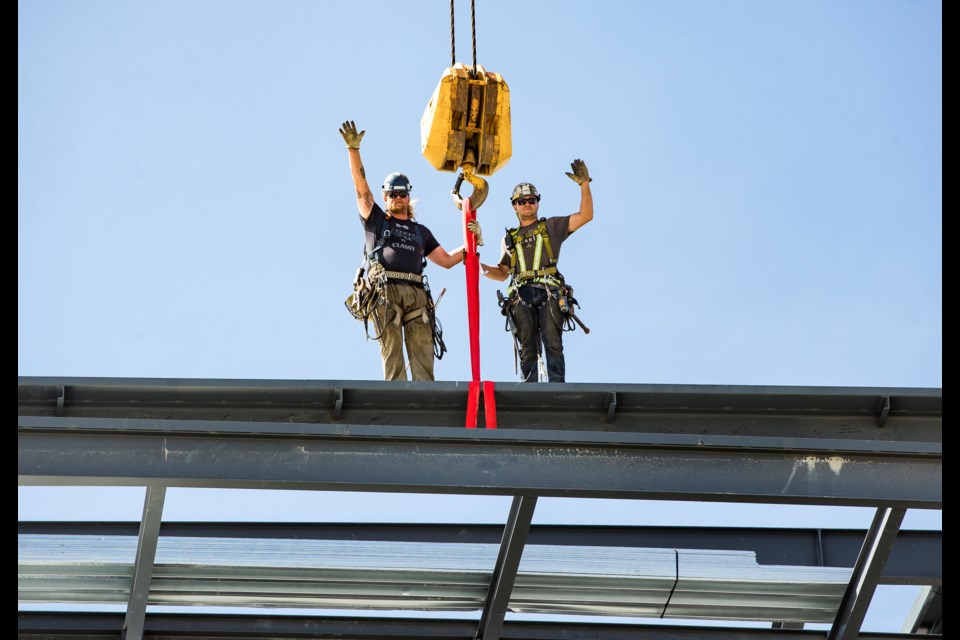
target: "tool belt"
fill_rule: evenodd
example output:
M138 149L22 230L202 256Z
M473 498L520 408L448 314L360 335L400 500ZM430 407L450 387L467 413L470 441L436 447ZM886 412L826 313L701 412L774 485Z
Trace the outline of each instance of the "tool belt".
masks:
M423 287L424 279L422 275L408 272L401 272L385 270L382 272L387 281L405 284L411 284Z
M386 322L399 326L404 325L411 321L416 319L426 323L431 323L432 299L429 290L426 286L426 278L422 275L409 272L402 272L387 270L382 270L382 278L388 283L411 285L426 289L428 302L426 306L404 313L398 305L388 300L387 304L394 315Z
M550 280L560 280L564 279L560 275L556 267L548 267L543 269L522 271L518 273L514 276L514 281L521 285L531 280L539 282Z
M437 359L441 359L446 350L442 337L442 327L435 313L435 306L425 275L385 270L379 263L373 261L368 272L362 267L357 270L353 285L353 291L345 301L345 305L352 317L363 322L367 339L379 340L387 325L401 326L411 322L422 322L431 326L434 344L434 354ZM427 305L404 313L400 307L388 299L387 290L387 283L405 284L423 288L427 296ZM371 320L375 321L375 335L370 336L369 325ZM379 317L377 312L381 307L383 312ZM378 326L383 321L384 326Z
M364 277L365 270L362 266L356 273L351 294L345 299L345 305L351 316L366 323L377 305L386 303L382 289L377 282Z
M563 288L565 284L563 276L559 273L556 267L549 267L544 269L523 271L514 275L507 290L508 297L512 298L517 290L521 287L529 285L538 284L544 285L544 288Z
M574 331L578 324L587 335L590 331L577 316L575 309L580 306L573 294L573 287L561 281L561 283L555 285L548 283L545 287L547 294L547 300L542 304L546 304L551 299L555 299L561 315L560 322L563 331ZM507 298L498 290L498 304L505 319L505 330L516 335L516 328L511 313L511 308L517 305L536 311L540 306L535 307L524 300L519 293L519 288L525 284L531 284L531 280L509 289Z

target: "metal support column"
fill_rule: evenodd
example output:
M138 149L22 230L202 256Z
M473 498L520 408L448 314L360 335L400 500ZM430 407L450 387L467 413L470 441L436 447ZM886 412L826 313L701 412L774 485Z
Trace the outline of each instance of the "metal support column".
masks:
M906 510L901 508L879 508L865 539L833 625L828 635L828 640L856 640L885 565L895 541Z
M166 488L162 486L147 486L139 534L132 581L122 634L123 640L139 640L143 639L145 617L157 547Z
M476 640L499 640L502 630L506 611L515 581L523 551L530 528L537 500L536 496L516 496L513 500L508 520L506 524L491 582L476 636Z

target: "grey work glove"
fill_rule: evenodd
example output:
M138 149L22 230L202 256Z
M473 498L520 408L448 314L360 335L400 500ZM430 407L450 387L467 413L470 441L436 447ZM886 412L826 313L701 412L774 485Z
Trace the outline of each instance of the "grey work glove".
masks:
M567 172L564 174L581 186L585 182L592 182L592 179L584 162L580 159L575 159L571 164L572 172Z
M347 148L352 148L359 149L361 140L365 133L365 131L356 132L358 131L353 121L345 121L339 130L339 132L345 141Z
M483 243L482 231L479 222L475 220L470 220L472 221L467 222L467 229L474 234L476 238L476 242L477 246L483 246L484 242Z

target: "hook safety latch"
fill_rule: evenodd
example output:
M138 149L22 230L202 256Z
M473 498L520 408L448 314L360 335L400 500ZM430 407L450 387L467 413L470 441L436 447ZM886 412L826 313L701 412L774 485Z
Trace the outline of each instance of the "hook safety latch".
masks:
M451 192L455 206L462 211L463 198L460 195L460 189L464 180L470 183L474 188L473 193L470 197L471 201L471 208L476 211L483 203L488 195L489 187L487 181L469 171L465 170L458 175L454 188Z

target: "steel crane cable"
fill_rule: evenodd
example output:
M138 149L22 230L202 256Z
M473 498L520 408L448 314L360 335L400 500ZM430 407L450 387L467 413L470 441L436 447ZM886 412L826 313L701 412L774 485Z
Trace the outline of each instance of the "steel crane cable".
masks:
M472 74L475 79L477 75L476 34L475 11L475 0L471 0L471 18L472 40L472 53L473 69ZM454 0L450 0L450 20L451 42L451 67L456 66L455 39Z

